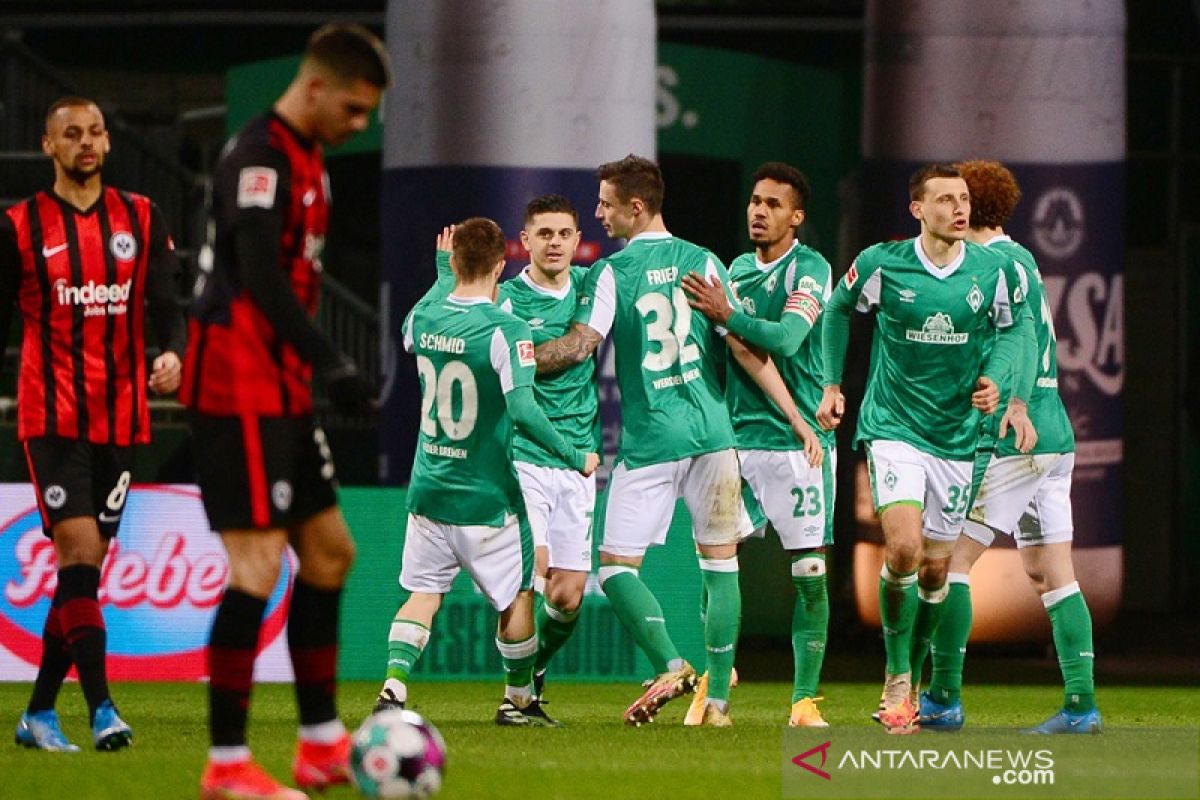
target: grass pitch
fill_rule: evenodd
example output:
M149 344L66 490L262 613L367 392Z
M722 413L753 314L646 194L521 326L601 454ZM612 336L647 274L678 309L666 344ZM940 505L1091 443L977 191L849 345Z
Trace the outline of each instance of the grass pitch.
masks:
M497 683L413 683L412 707L435 722L447 741L449 763L442 798L702 798L706 797L779 798L781 790L780 751L791 686L781 683L747 682L733 692L731 711L736 727L723 730L682 728L686 699L667 705L655 724L635 730L621 725L621 711L639 692L637 685L550 684L550 713L565 724L561 729L498 729L491 720L502 691ZM73 755L28 751L14 745L10 734L29 696L29 684L0 683L5 741L0 742L0 798L65 798L88 800L195 797L207 746L206 693L203 684L117 684L113 690L122 714L134 729L135 743L132 749L112 754L92 752L83 702L77 685L65 686L58 705L67 736L86 749ZM1107 728L1195 727L1200 717L1200 691L1193 687L1100 687L1099 698ZM965 697L969 726L1015 729L1035 724L1051 714L1061 702L1060 690L1051 686L968 685ZM249 740L256 756L275 776L288 781L296 726L295 707L290 685L260 685L255 688ZM834 727L878 728L868 717L878 701L879 684L831 683L824 686L823 712ZM349 728L357 724L372 707L376 683L343 683L339 703ZM357 797L351 788L339 788L324 795L330 800ZM881 746L889 738L879 731Z

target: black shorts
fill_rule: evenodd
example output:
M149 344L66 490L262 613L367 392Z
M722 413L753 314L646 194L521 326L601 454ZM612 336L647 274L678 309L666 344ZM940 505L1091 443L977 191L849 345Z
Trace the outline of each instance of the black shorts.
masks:
M213 530L286 528L336 504L336 481L333 461L324 434L311 417L223 416L191 413L190 421L198 478L205 510Z
M115 537L125 507L132 476L133 448L110 445L100 445L81 440L59 437L39 437L23 442L32 482L41 514L44 533L49 537L55 524L68 518L89 517L96 519L101 535L110 539Z

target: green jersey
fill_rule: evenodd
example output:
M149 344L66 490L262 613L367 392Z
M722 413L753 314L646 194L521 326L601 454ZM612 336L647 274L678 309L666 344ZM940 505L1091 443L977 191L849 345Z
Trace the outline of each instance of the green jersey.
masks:
M855 441L899 440L935 457L963 461L972 459L980 434L980 418L970 401L998 329L1011 328L1019 315L1028 315L1022 271L999 252L964 241L956 259L941 268L927 258L918 238L878 244L861 252L834 292L826 313L853 307L864 313L876 312L870 372L865 396L861 405ZM830 335L825 342L825 383L840 383L841 357Z
M1038 441L1029 454L1049 454L1075 452L1075 442L1072 427L1058 390L1056 339L1053 321L1043 282L1032 253L1007 236L999 236L986 243L987 247L1000 251L1015 262L1024 273L1028 287L1027 301L1034 318L1038 356L1036 378L1028 404L1028 414L1038 434ZM1014 444L1014 436L1011 432L1005 439L998 442L995 451L996 456L1020 455ZM1001 385L1001 397L1009 397L1012 382L1011 373ZM997 424L1004 410L1003 405L994 417Z
M407 499L409 512L451 524L501 526L507 514L516 513L521 493L512 460L513 422L507 411L505 395L516 388L533 385L536 364L529 326L485 299L450 297L420 303L409 313L404 326L404 348L415 355L422 388L421 425Z
M630 469L735 447L733 433L718 377L718 360L725 349L718 332L704 316L690 307L679 282L689 272L719 279L728 292L728 277L722 263L710 251L662 232L636 235L622 251L592 265L575 319L605 336L612 330L617 383L621 394L622 431L618 455Z
M809 330L800 341L798 349L781 352L769 348L772 359L803 417L827 446L834 446L834 432L822 430L814 417L822 396L822 361L820 315L832 292L832 273L829 263L817 252L797 241L785 255L768 264L760 263L754 253L742 254L730 266L730 281L745 314L758 319L778 322L788 313L804 318ZM787 421L761 389L736 361L730 361L727 374L726 395L738 448L757 450L797 450L803 448Z
M599 408L595 358L591 358L554 375L537 377L533 387L535 399L553 425L573 447L586 452L600 452ZM535 346L564 335L570 328L578 303L578 296L588 269L572 266L567 284L560 292L537 285L526 270L500 285L497 301L500 308L527 322L530 328ZM514 460L543 466L568 469L572 466L517 429L514 440Z

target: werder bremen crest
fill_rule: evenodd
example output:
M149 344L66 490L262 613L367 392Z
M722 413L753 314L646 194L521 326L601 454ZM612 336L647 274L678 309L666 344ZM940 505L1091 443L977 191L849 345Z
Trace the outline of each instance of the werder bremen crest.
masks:
M977 284L973 284L972 288L967 295L966 299L969 305L974 312L978 312L983 304L985 297Z
M906 340L932 344L941 344L956 345L966 343L969 337L969 333L955 333L953 321L949 314L940 311L928 317L925 321L920 331L910 329L906 330Z

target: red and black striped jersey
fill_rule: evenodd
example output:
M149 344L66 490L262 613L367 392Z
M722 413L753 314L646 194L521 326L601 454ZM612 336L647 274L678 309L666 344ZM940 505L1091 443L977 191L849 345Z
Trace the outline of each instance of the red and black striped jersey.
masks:
M181 400L194 410L211 415L257 414L299 417L312 411L311 380L314 362L321 368L337 358L337 352L311 323L317 309L321 267L320 256L327 230L329 187L320 145L301 136L281 118L273 113L254 119L228 144L214 171L211 213L211 265L204 266L191 314L189 347L185 360Z
M148 300L160 347L181 353L185 334L183 314L175 298L179 268L163 217L147 197L104 186L95 205L81 211L51 191L41 192L8 208L0 217L0 325L6 335L12 300L16 297L24 323L18 389L18 438L23 441L45 435L123 446L150 441L144 328Z

